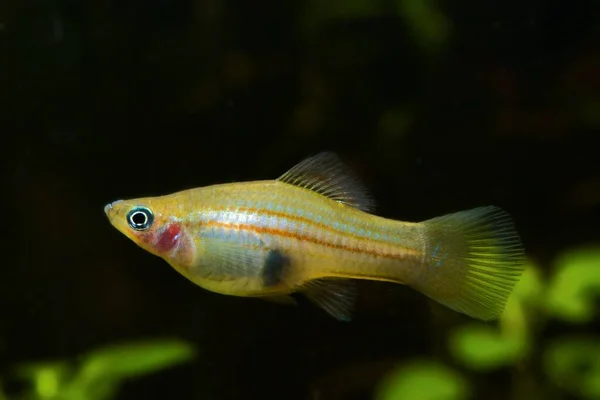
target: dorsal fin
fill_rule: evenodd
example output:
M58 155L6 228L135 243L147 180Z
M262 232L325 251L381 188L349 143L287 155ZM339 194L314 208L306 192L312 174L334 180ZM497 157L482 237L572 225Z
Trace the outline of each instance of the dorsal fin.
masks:
M347 166L341 162L336 154L329 152L324 152L304 160L293 167L276 180L298 186L315 192L325 196L331 199L355 208L368 212L374 211L375 203L368 191L359 180L355 177Z

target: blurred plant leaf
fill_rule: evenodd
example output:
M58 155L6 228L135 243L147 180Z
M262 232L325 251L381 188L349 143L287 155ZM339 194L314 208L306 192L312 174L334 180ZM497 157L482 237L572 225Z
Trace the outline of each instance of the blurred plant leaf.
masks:
M399 400L403 399L418 400L458 400L467 399L470 393L470 389L468 381L455 371L444 365L424 360L410 362L401 367L388 376L382 383L378 391L376 400Z
M451 353L459 360L468 367L479 370L489 370L511 364L519 357L523 354L524 343L515 336L502 336L498 329L484 324L469 324L455 329L450 336L449 343Z
M437 7L436 0L397 0L397 7L399 13L406 23L411 29L415 38L420 44L423 50L428 53L434 53L446 44L451 31L451 26L450 22L442 12Z
M121 379L143 374L151 373L180 363L191 359L194 355L194 349L186 342L175 339L140 341L106 347L87 354L79 374L86 379L95 379L104 375L109 375L113 378Z
M57 361L53 362L24 363L16 367L16 374L19 378L32 382L32 390L39 399L50 399L55 397L59 393L60 389L68 379L72 370L66 361Z
M75 372L73 367L66 362L42 363L29 363L19 366L17 370L19 376L32 382L31 393L25 397L29 399L78 400L106 400L114 397L122 380L158 371L191 359L195 355L194 348L189 344L181 340L172 339L138 341L109 346L91 352L81 357L80 366Z
M599 338L562 338L549 344L544 353L543 359L543 363L546 374L559 386L586 399L600 399L600 342Z
M544 284L541 278L539 269L535 263L531 260L527 260L526 266L521 278L515 287L511 297L515 297L531 305L537 305L542 297L543 295Z
M600 249L596 248L575 250L567 252L558 258L555 264L555 272L548 288L546 299L546 308L549 314L556 316L568 321L583 323L591 321L595 315L594 302L594 297L600 293Z

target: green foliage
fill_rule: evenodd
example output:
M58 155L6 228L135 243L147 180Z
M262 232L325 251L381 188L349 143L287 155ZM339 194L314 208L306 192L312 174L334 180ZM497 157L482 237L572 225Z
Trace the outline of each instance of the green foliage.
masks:
M132 342L109 346L93 351L81 357L78 363L66 361L60 361L44 363L28 363L17 367L17 373L20 378L31 383L29 391L23 397L34 400L107 400L113 398L123 380L159 371L189 360L196 356L193 347L189 344L180 340L170 339ZM0 399L3 399L1 392Z
M600 399L600 341L596 338L564 338L552 342L545 351L543 363L546 373L556 384L586 399Z
M525 271L509 300L504 313L497 324L487 324L479 322L472 322L454 329L448 337L449 352L457 362L474 371L485 372L500 368L520 368L515 380L523 376L523 371L536 346L535 333L541 329L548 318L559 318L568 323L588 323L595 317L595 300L600 292L600 250L592 248L568 251L556 260L550 280L544 281L537 266L529 260ZM554 340L536 352L543 354L543 364L548 383L585 399L600 399L600 341L598 337L587 338L565 337ZM427 363L408 363L385 381L379 399L384 400L405 398L418 399L441 398L447 399L464 398L469 392L470 382L448 367ZM553 393L556 389L547 389Z
M528 260L525 269L521 278L517 285L515 287L511 299L508 301L513 301L518 300L519 303L533 307L539 307L540 302L542 299L544 287L539 269L531 260ZM509 308L508 313L512 312Z
M556 261L554 278L548 286L546 306L548 314L572 322L582 323L591 321L595 314L594 299L600 292L600 249L583 249L576 252L567 252Z
M459 358L462 363L471 368L482 370L491 370L505 365L509 365L516 361L522 353L523 343L512 337L505 337L496 329L492 327L478 324L468 324L456 330L450 339L450 348L455 357Z
M113 378L122 379L154 372L189 359L193 356L193 351L189 344L178 340L164 340L162 341L141 341L108 347L89 353L80 371L81 376L89 380L103 378L108 374Z
M435 362L423 360L419 360L407 364L398 369L383 382L379 389L377 400L398 400L402 399L421 400L434 400L438 399L451 400L460 400L469 398L469 386L467 381L461 375L450 368Z
M600 399L600 340L596 337L565 337L552 340L544 348L536 350L536 333L548 318L559 318L568 323L580 323L591 321L595 314L594 301L600 291L600 250L591 248L567 252L557 259L550 279L544 281L538 267L530 261L506 306L506 310L497 324L471 322L452 331L448 338L449 351L456 362L472 371L485 372L500 368L520 368L515 380L526 374L523 370L532 354L543 354L542 364L545 376L553 387L549 391L564 390L584 399ZM30 383L27 393L22 394L18 399L43 400L109 400L115 396L123 380L155 372L191 359L195 356L194 348L184 341L167 339L119 344L92 351L80 358L77 363L62 360L44 363L31 363L18 366L16 370L18 376ZM399 367L382 382L377 394L377 400L411 399L416 400L442 399L449 400L469 399L473 390L469 378L449 366L429 360L414 360ZM0 400L9 400L3 393L0 380Z
M64 398L61 396L59 397L60 388L67 382L69 374L72 373L71 367L67 362L59 361L54 362L34 363L26 363L16 367L17 375L23 380L31 382L31 390L27 397L33 399L53 399Z

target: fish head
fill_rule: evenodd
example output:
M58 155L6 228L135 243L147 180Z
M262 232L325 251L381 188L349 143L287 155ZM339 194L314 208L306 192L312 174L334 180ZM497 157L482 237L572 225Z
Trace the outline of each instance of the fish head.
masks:
M190 262L193 257L193 243L186 231L185 226L175 214L177 206L165 199L158 197L120 200L105 205L104 210L111 224L119 231L143 249L164 259L172 265L184 266Z

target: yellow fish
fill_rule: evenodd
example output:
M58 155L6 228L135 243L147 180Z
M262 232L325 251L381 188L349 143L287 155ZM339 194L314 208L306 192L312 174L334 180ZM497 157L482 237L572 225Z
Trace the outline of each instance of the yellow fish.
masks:
M393 220L373 215L374 202L364 187L334 153L321 153L298 164L277 179L215 185L182 191L162 196L116 201L105 206L104 211L113 226L145 250L162 258L186 278L207 290L228 295L258 297L286 303L296 303L291 293L301 293L339 320L351 320L355 298L355 279L386 281L407 285L449 308L477 319L490 320L499 317L514 286L522 274L525 254L521 241L508 214L498 207L490 206L457 212L416 223Z

